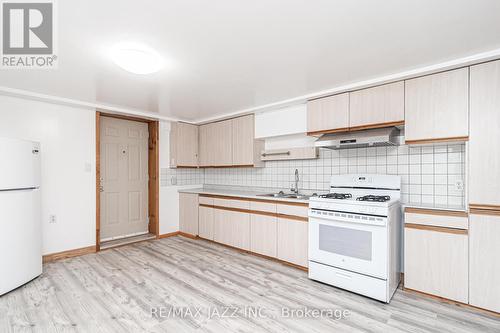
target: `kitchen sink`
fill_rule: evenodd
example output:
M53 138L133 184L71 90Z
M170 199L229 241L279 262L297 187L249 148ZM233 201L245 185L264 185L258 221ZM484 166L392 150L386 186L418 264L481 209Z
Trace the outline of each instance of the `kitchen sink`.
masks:
M295 194L288 194L281 192L278 193L260 194L256 195L259 196L267 197L284 198L288 198L302 200L307 200L311 197L307 195Z

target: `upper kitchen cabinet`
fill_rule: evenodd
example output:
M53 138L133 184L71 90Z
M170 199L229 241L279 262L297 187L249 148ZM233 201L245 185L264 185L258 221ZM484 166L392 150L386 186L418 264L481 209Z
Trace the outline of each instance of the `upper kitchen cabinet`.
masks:
M352 92L349 96L350 100L349 113L349 126L351 130L379 127L404 125L404 81L384 85Z
M215 163L211 166L230 166L233 164L232 157L232 120L226 120L213 123L211 129L210 133L212 137L211 140L212 144L211 151Z
M471 208L495 209L500 211L500 161L500 61L496 61L473 66L470 70L470 127L469 150L469 201Z
M429 75L405 81L405 138L407 144L446 141L466 141L468 137L469 69L463 68L436 74Z
M260 161L260 150L264 149L263 141L254 139L254 115L250 115L232 119L201 125L199 131L200 161L200 167L248 166L260 166L264 163Z
M347 93L337 95L308 101L307 106L307 129L308 135L313 135L327 133L331 133L343 131L347 131L349 127L349 94Z
M170 167L198 167L198 127L199 126L180 122L171 122L170 141Z
M206 125L201 125L199 128L199 165L203 167L204 166L213 165L213 154L211 154L212 145L212 141L213 135L211 134L213 125L212 127L210 123Z
M235 166L259 166L263 163L260 159L260 151L265 148L262 140L255 140L255 134L254 115L249 115L232 119L232 164Z
M232 120L226 120L207 124L200 126L199 144L200 146L200 167L228 166L232 165Z

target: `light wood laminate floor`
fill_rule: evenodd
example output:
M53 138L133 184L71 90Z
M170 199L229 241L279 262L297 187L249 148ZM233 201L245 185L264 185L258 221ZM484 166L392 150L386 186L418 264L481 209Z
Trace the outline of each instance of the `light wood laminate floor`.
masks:
M329 286L309 280L305 272L268 260L201 240L174 237L129 245L92 254L45 264L43 275L32 282L0 298L0 332L385 332L500 332L500 318L491 315L398 290L389 305ZM282 316L282 309L304 309L326 309L349 310L349 317L337 320L328 316L317 318L287 318ZM196 316L181 318L167 318L169 308L194 314L198 309L202 312ZM152 311L159 311L163 308L163 317L151 316ZM226 316L222 316L224 307L229 307ZM252 317L243 315L245 311L254 313ZM233 315L234 309L241 309L238 315ZM259 310L263 317L256 318Z

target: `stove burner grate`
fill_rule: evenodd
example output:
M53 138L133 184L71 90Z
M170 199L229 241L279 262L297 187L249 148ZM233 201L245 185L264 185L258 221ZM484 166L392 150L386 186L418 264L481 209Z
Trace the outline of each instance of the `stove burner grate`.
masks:
M327 194L322 195L318 196L321 198L334 199L342 199L340 200L352 198L352 194L348 193L329 193Z
M371 195L367 195L365 196L359 197L355 200L361 201L380 202L385 202L390 200L390 196L379 196Z

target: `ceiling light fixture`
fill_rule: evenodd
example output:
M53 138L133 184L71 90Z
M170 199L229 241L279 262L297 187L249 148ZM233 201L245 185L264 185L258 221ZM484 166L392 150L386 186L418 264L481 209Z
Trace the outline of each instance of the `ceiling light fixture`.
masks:
M119 43L112 48L111 53L111 57L115 64L127 71L136 74L149 74L157 72L164 67L164 60L157 52L147 46L135 43Z

